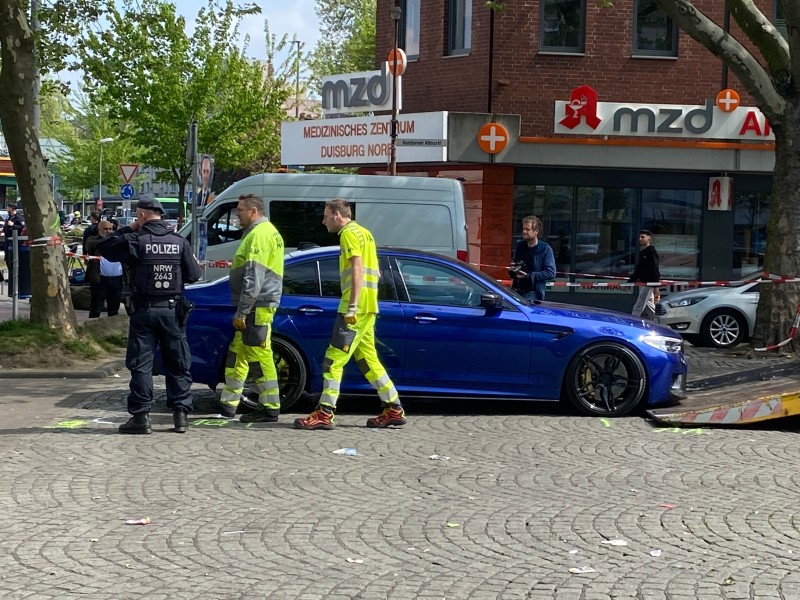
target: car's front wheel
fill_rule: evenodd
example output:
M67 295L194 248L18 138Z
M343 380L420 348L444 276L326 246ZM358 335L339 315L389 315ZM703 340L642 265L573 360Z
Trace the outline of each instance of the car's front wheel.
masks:
M273 355L279 381L282 413L299 401L306 387L307 381L307 369L301 353L291 343L280 338L272 338Z
M716 311L711 312L704 320L701 327L701 335L705 345L717 348L729 348L737 345L745 341L747 336L746 323L742 315L732 310L726 309L721 309Z
M567 394L573 405L584 414L592 416L618 417L629 413L634 410L643 398L647 382L647 373L639 357L630 348L614 342L601 342L586 347L571 360L566 373L565 385Z

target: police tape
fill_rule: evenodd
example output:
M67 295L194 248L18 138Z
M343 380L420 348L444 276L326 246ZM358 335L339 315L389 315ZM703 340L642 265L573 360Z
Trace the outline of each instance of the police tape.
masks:
M794 340L800 327L800 303L798 303L794 321L787 338L779 343L760 348L753 348L754 351L769 351L778 349L788 344Z

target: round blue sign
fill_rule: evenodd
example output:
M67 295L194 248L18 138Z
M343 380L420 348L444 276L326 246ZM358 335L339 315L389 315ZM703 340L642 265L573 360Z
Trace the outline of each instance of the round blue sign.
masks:
M133 186L129 184L126 184L121 187L120 196L124 199L128 200L134 197L135 193L135 190Z

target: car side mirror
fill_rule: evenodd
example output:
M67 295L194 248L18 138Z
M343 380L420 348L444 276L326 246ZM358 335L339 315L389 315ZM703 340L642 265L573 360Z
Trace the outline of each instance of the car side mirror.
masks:
M484 308L502 308L503 304L503 301L501 296L495 293L485 293L480 295L480 306Z

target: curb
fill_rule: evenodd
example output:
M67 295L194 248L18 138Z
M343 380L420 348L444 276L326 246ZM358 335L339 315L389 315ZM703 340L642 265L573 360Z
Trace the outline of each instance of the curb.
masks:
M727 387L744 383L749 383L792 374L797 374L800 370L800 361L795 360L783 362L775 365L769 365L712 376L693 381L687 383L687 392L708 390L723 387Z
M33 369L21 369L0 371L0 379L26 379L30 378L37 379L100 379L110 377L119 371L125 369L125 359L118 359L95 369L90 371L48 371Z

